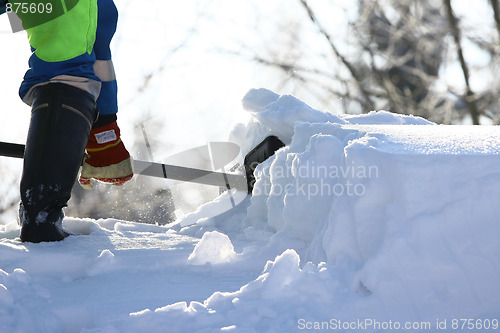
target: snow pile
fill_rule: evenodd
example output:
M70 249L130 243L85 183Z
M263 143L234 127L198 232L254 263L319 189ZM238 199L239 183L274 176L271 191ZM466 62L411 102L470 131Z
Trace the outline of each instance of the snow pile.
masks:
M382 111L356 116L338 116L315 110L292 96L280 96L267 90L251 90L243 100L244 107L255 117L253 122L236 126L230 136L230 141L237 143L246 151L272 133L288 144L257 168L253 196L228 192L183 218L169 228L112 220L100 221L65 219L64 227L86 235L51 244L21 244L11 239L17 229L11 223L0 231L0 332L287 332L317 330L350 331L406 331L423 332L452 331L493 331L499 329L500 309L500 226L498 222L500 190L500 130L496 127L438 126L421 119ZM230 200L236 207L224 207Z
M298 328L295 314L300 313L311 316L326 315L324 305L331 304L334 296L330 292L339 286L325 268L310 264L306 265L303 269L299 268L300 257L292 250L287 250L273 261L268 262L260 276L234 293L216 292L203 303L197 302L181 302L151 311L149 310L136 313L119 327L120 332L137 332L141 331L156 332L164 332L160 327L165 323L169 323L169 331L178 332L215 332L219 331L252 332L290 332Z
M256 170L258 180L245 217L241 219L242 231L237 239L266 244L261 252L278 254L284 251L290 259L290 249L301 261L302 269L291 264L275 276L267 271L255 281L235 293L220 295L205 302L206 312L215 311L218 315L232 313L232 319L225 317L227 326L254 328L256 323L248 324L248 314L252 313L262 324L254 331L283 331L300 329L299 322L329 321L332 316L350 322L365 318L376 318L380 321L430 322L435 329L436 321L445 318L498 318L500 287L497 282L500 277L500 224L496 223L500 211L496 202L500 196L500 131L495 127L478 127L414 126L431 124L423 119L380 112L359 116L347 116L340 119L313 109L291 96L278 97L265 90L253 90L244 98L244 105L254 113L259 123L248 126L251 131L276 135L289 144ZM279 316L270 310L270 320L261 310L261 304L243 301L250 288L257 299L266 298L270 290L262 282L268 279L280 280L268 309L281 309ZM231 137L245 147L246 138L238 127ZM242 248L242 255L253 253L256 258L255 249L251 246ZM328 276L323 284L317 280L319 275ZM323 291L314 296L317 286ZM310 265L318 265L315 273ZM238 304L247 305L238 311ZM309 274L309 280L299 277ZM217 226L224 230L224 222ZM286 260L279 256L276 261Z

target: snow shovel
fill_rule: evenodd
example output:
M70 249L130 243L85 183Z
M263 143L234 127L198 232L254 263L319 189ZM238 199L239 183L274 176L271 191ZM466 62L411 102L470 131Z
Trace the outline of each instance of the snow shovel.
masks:
M133 161L135 174L202 184L223 187L227 189L235 189L252 194L253 188L255 182L254 171L257 166L266 160L284 145L276 136L269 136L245 156L244 163L245 175L231 173L211 171L203 168L191 167L160 163L137 160ZM183 156L187 158L194 156L193 151L202 156L205 154L213 155L228 149L230 150L229 155L233 154L235 144L218 142L195 148L190 151L175 155L169 160L178 161ZM23 158L25 145L19 144L0 142L0 156L19 158ZM212 167L219 169L226 164L219 162Z

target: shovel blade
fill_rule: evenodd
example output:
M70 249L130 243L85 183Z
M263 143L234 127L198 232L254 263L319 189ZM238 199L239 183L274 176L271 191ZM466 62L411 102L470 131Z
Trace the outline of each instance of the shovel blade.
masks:
M275 136L270 136L265 139L246 155L244 161L245 170L248 188L248 193L251 194L255 183L255 178L254 173L255 169L258 165L266 160L273 155L279 149L286 145Z

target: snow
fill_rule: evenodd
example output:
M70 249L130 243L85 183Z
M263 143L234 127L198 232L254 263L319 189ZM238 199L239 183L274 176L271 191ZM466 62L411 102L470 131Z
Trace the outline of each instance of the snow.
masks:
M188 258L188 263L196 265L211 264L218 264L231 261L237 254L234 250L234 247L228 235L215 231L204 233L201 239L195 247L193 251Z
M338 116L314 109L291 95L280 96L263 88L249 91L243 100L243 107L253 115L251 123L235 125L228 137L247 152L268 134L275 134L287 145L257 168L254 192L251 197L243 193L227 192L167 227L114 220L64 219L63 226L77 235L56 243L28 244L16 240L20 230L14 222L0 227L0 332L209 332L394 331L435 332L498 331L500 315L500 226L498 222L500 190L500 131L499 127L439 126L420 118L381 111L355 116Z

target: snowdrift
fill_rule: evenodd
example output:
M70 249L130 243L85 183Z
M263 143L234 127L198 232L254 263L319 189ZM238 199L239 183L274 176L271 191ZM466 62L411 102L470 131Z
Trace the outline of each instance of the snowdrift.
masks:
M228 139L247 151L269 134L277 135L287 145L257 168L254 196L228 192L167 228L113 220L89 220L65 219L65 227L81 234L53 244L22 244L13 239L19 231L14 223L0 229L0 332L216 332L373 331L454 332L499 330L500 313L500 207L500 131L499 127L439 126L420 118L392 114L384 111L355 116L338 116L313 109L292 96L281 96L264 89L250 91L243 99L243 107L253 115L253 121L235 126ZM225 208L231 197L242 203L231 209Z

